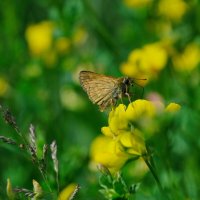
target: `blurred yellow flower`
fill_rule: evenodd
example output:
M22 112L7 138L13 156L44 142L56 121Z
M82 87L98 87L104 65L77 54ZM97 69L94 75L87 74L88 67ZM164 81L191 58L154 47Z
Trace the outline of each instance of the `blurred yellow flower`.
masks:
M134 8L143 7L150 4L152 1L153 0L124 0L125 5L128 7Z
M172 58L173 63L174 67L177 71L187 71L187 72L191 71L196 67L197 67L200 61L200 48L197 44L191 43L186 46L182 54L175 54Z
M4 96L8 91L9 89L9 85L7 81L2 77L0 77L0 96Z
M75 46L78 45L79 45L85 42L88 36L88 34L85 28L83 27L78 27L75 31L75 33L73 35L72 41Z
M168 55L166 50L163 46L162 43L152 43L154 44L149 44L144 46L143 48L134 50L129 54L128 61L124 63L121 65L121 69L122 73L126 75L134 78L135 77L143 77L147 78L147 80L155 78L158 74L165 66L167 62Z
M78 184L72 183L70 184L61 191L59 195L57 200L69 200L77 191L79 187Z
M63 54L67 53L69 51L71 44L71 40L69 38L63 37L58 38L55 42L55 47L58 52L58 53Z
M52 22L48 21L44 21L37 24L31 25L26 29L25 35L30 51L32 54L37 56L42 54L44 53L51 48L52 44L52 39L53 35L54 25Z
M180 110L181 106L178 104L174 103L170 103L165 109L165 111L172 113L174 113Z
M158 10L159 14L173 21L177 21L181 20L182 17L185 13L187 9L187 4L182 0L160 0L160 2L158 4Z
M163 69L166 64L167 58L167 53L165 49L163 47L161 43L152 43L154 44L149 44L144 46L143 49L143 57L141 65L141 69L144 70L149 70L150 66L152 72L161 70L162 69ZM155 59L152 59L153 58Z

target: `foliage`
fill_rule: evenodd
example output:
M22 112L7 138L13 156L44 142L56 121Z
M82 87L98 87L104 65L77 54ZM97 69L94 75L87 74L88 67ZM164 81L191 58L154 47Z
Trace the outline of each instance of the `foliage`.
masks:
M1 113L3 117L0 121L0 199L24 199L29 198L58 199L98 199L198 199L200 194L199 152L200 144L199 138L200 104L200 75L199 70L200 64L200 28L199 17L200 5L198 0L117 0L113 1L105 0L75 0L52 1L31 0L27 1L0 1L1 30L0 35L1 40L0 53L0 97ZM92 104L81 87L77 76L81 70L88 70L115 77L128 76L135 78L136 85L131 88L133 107L124 97L123 101L127 109L119 101L116 109L99 112L98 107ZM99 161L103 164L99 174L96 166ZM45 144L51 145L46 156L45 149ZM136 78L147 78L147 81L140 81ZM144 86L144 93L142 97L142 88L137 85ZM136 100L141 98L145 100Z

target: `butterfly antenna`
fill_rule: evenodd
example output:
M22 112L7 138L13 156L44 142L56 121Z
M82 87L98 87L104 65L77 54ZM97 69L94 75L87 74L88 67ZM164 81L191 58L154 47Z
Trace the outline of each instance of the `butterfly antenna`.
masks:
M147 80L147 78L133 78L133 80Z

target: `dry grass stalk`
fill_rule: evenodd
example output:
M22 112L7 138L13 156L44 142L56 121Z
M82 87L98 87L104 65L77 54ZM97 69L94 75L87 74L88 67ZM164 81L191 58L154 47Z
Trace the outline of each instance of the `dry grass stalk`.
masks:
M3 115L3 117L6 123L8 124L15 129L16 132L19 133L19 129L16 123L16 122L15 118L9 110L10 109L3 109L2 105L0 108L0 109Z
M46 171L46 162L48 149L48 145L46 144L44 144L43 147L43 151L42 160L41 158L40 162L41 172L42 170L45 175Z
M51 144L50 146L51 150L51 154L54 166L54 169L57 174L58 172L58 166L57 151L57 145L55 139Z
M56 173L56 179L58 190L59 192L59 187L58 172L58 166L57 151L57 145L55 140L51 143L50 147L51 151L51 155L53 162L54 166L54 170Z
M37 153L36 140L35 127L31 124L30 123L29 132L29 143L28 147L29 145L29 149L33 162L34 162L38 159L37 157Z
M19 193L23 193L24 196L32 198L36 195L33 191L23 188L14 188L14 190L13 188L14 192Z
M13 139L5 137L6 136L0 136L0 140L5 143L13 145L17 145L17 144Z

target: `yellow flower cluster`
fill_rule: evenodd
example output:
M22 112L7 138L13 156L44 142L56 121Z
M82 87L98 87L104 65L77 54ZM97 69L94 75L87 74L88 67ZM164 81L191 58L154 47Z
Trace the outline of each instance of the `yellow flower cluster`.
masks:
M86 41L87 37L87 33L85 29L82 27L78 27L76 28L72 38L63 37L63 36L56 38L53 37L54 33L58 27L52 22L50 21L42 21L42 22L28 26L25 33L25 37L29 47L30 51L33 56L39 56L43 55L53 49L54 49L60 54L68 52L70 48L72 43L76 46L81 44Z
M46 66L51 67L56 63L58 54L61 55L66 53L70 50L71 43L70 39L66 37L62 37L54 38L54 33L56 29L56 27L54 23L50 21L42 21L42 22L28 26L25 33L25 37L31 54L34 57L41 57L46 64Z
M200 48L197 44L193 43L191 43L187 45L182 53L176 53L172 58L173 63L174 67L177 71L188 71L188 72L193 70L193 69L197 67L200 61Z
M129 54L127 62L126 62L121 65L121 69L122 73L126 75L134 78L135 77L140 77L144 76L149 80L155 78L158 74L165 66L166 65L168 56L167 51L163 46L162 43L154 43L152 44L148 44L143 47L143 48L134 50Z
M88 34L84 28L85 27L77 27L71 37L59 36L57 36L53 33L58 32L59 27L56 24L51 21L43 21L36 24L29 25L26 30L25 35L25 36L28 46L30 53L34 58L42 58L47 67L51 67L55 66L56 62L58 61L58 57L66 54L70 52L72 46L78 46L82 45L86 42ZM33 67L29 70L28 68L28 74L32 75L32 71ZM35 75L35 71L33 71L33 76Z
M108 122L108 126L102 128L103 135L96 138L93 142L91 146L91 157L94 164L100 163L106 167L112 172L116 172L130 159L135 159L140 158L147 154L145 143L145 136L144 132L148 131L152 132L151 128L155 117L164 112L174 112L180 109L180 105L173 103L169 104L166 108L157 105L150 101L144 100L136 100L128 105L127 109L122 103L116 108L110 112Z
M161 0L158 5L158 10L159 14L165 17L170 20L175 21L180 21L183 16L187 10L187 4L182 0Z

